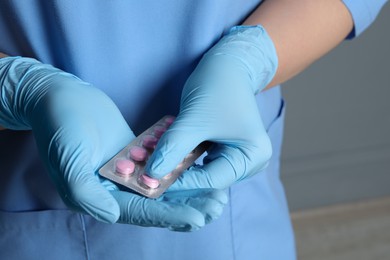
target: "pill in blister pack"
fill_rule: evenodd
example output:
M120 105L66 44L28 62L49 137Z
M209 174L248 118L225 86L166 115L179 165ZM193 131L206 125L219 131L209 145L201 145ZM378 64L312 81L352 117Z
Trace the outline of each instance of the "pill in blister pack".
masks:
M165 116L156 123L141 134L136 138L109 161L98 171L100 175L114 182L122 185L138 193L150 198L158 198L182 173L184 171L191 166L198 157L205 152L210 145L210 142L204 142L199 145L187 155L183 161L171 172L161 179L155 179L148 176L144 169L147 161L157 145L159 139L168 129L175 119L173 116Z

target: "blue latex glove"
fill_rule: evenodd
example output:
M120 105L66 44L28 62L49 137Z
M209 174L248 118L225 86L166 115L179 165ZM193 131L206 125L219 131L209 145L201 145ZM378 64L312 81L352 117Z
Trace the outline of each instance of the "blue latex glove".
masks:
M119 222L147 226L167 227L173 230L186 231L197 229L219 216L227 199L223 191L207 190L168 193L158 200L152 200L127 192L121 191L109 181L100 179L96 173L99 167L130 142L135 137L118 109L109 97L98 89L70 74L32 59L17 57L0 58L0 125L13 130L32 130L42 159L64 202L72 209L90 214L97 219L107 222Z
M172 186L170 190L181 189L208 188L225 188L258 172L266 167L272 153L271 143L262 122L255 99L255 94L262 90L271 80L276 72L277 64L276 51L270 38L262 26L239 26L234 28L203 56L200 62L185 84L182 92L180 112L175 122L162 137L148 165L148 174L155 178L160 178L171 171L189 152L201 142L207 140L215 143L209 151L203 166L193 167L188 171Z

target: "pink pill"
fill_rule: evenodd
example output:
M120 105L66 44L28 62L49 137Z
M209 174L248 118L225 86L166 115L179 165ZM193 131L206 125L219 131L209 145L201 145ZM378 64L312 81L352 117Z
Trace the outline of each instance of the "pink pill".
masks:
M154 127L153 131L156 137L159 138L167 131L167 128L163 126L158 126Z
M147 156L148 155L146 150L143 148L138 146L134 146L129 149L129 157L134 160L140 162L145 160Z
M159 185L159 180L152 178L144 174L140 176L140 178L143 184L144 184L150 188L154 189L158 187Z
M131 161L126 159L121 159L116 161L116 172L123 175L129 175L133 173L135 168L135 166L134 162Z
M143 138L142 145L147 148L152 149L154 149L158 141L158 140L155 136L149 135L145 135Z
M171 116L167 116L169 117L166 117L164 121L165 121L165 123L169 126L174 122L175 118L176 117Z

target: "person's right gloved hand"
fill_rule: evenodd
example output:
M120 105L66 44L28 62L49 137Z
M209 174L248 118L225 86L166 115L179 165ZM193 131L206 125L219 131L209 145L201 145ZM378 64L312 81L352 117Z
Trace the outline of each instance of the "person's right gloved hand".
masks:
M219 216L227 199L226 195L221 191L210 189L206 190L174 192L168 193L158 200L152 200L127 192L119 190L117 186L107 180L100 179L97 174L97 169L130 142L135 137L117 107L108 96L98 89L70 74L64 72L49 65L43 64L34 59L18 57L8 57L0 59L0 125L12 130L32 130L42 159L61 197L68 207L91 215L97 219L109 223L117 222L148 226L166 227L173 230L188 231L197 229Z
M151 177L159 179L173 170L180 161L201 142L209 141L213 143L206 156L203 165L190 168L171 186L169 190L183 190L201 188L216 188L223 189L250 177L264 169L268 164L272 154L272 147L270 139L263 124L256 100L254 95L261 91L270 83L276 72L278 62L276 50L271 39L263 27L259 26L239 26L235 27L209 50L205 53L197 66L184 85L181 98L180 111L175 121L161 138L147 165L147 172Z

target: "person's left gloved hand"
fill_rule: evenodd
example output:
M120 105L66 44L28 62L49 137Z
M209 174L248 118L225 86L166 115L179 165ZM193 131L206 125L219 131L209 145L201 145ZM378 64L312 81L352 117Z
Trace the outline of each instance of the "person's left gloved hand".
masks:
M161 138L155 151L147 166L148 174L155 178L161 178L175 168L178 163L195 147L200 143L206 140L212 141L214 144L209 151L203 166L193 167L189 170L172 186L170 190L202 188L225 188L258 172L266 167L272 153L271 143L262 122L255 99L255 94L264 89L274 76L277 66L277 60L276 51L270 38L262 26L236 26L212 48L205 54L196 68L187 81L183 89L181 100L180 112L175 122Z
M212 189L178 191L167 193L158 200L149 199L130 192L120 191L117 186L98 177L97 169L131 141L135 137L113 101L99 89L73 75L31 58L16 57L0 58L0 125L12 130L32 130L42 160L59 194L67 206L74 210L88 214L101 221L110 223L117 222L145 226L162 227L178 231L190 231L199 229L214 219L219 217L228 199L223 191Z

